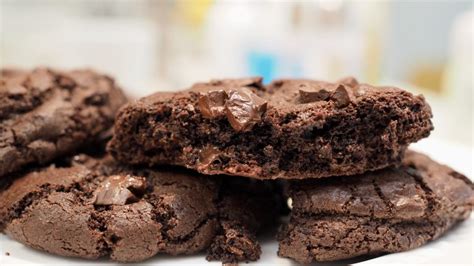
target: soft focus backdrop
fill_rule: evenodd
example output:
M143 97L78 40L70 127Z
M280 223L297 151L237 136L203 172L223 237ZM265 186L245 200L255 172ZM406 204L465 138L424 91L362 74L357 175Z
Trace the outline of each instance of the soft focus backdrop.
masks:
M262 75L267 82L276 77L303 77L327 80L334 80L351 74L362 81L381 85L396 85L417 93L424 93L433 107L436 129L432 137L468 146L472 146L473 34L473 1L351 1L335 0L331 1L197 0L170 1L146 0L0 0L0 65L27 68L42 65L67 68L90 67L114 76L130 96L139 97L160 90L175 90L183 88L196 81L204 81L211 78Z

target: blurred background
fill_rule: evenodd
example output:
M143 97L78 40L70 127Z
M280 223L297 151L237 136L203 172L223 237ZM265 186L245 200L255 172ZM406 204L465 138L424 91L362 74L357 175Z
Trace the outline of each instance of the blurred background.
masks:
M472 92L473 88L473 1L370 1L326 0L288 1L186 0L178 1L134 0L0 0L0 65L27 68L42 65L65 68L90 67L114 76L130 96L139 97L161 90L175 90L184 88L196 81L205 81L212 78L263 75L266 82L276 77L303 77L326 80L334 80L350 74L362 81L379 85L395 85L417 93L423 93L429 101L435 114L435 130L433 135L439 138L472 146L473 104Z

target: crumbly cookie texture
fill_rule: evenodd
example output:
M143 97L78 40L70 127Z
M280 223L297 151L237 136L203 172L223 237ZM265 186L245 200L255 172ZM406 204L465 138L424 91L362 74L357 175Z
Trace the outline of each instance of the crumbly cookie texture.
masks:
M407 145L428 136L433 127L431 121L431 111L424 98L394 87L376 87L360 83L351 77L332 83L309 80L277 80L266 86L262 85L261 78L214 80L207 83L198 83L187 90L175 93L157 93L127 105L119 112L115 125L115 134L109 146L109 150L115 158L123 162L146 165L170 164L184 166L206 174L220 174L244 176L260 179L271 179L280 178L297 179L316 178L341 175L354 175L400 163Z
M110 77L88 70L60 71L44 68L39 68L29 71L6 69L0 70L0 177L19 170L25 165L34 164L45 164L61 156L72 153L77 149L96 141L112 127L115 115L120 106L126 102L126 98L121 90Z
M136 262L145 260L161 252L174 255L196 253L202 250L209 250L209 259L231 262L257 260L262 252L255 235L263 228L275 222L278 217L280 200L277 188L272 184L251 180L235 178L204 177L184 169L136 169L124 167L110 158L97 159L82 155L45 168L33 170L15 179L3 179L0 191L0 229L10 237L30 247L58 255L94 259L105 257L121 262Z
M449 229L452 225L469 217L474 203L474 186L469 179L450 168L439 164L422 154L408 151L401 167L385 169L355 177L339 177L331 179L295 182L290 185L289 194L292 200L292 211L290 221L279 233L279 255L293 259L301 263L310 263L314 261L330 261L355 257L360 255L399 252L419 247L429 241L437 238Z

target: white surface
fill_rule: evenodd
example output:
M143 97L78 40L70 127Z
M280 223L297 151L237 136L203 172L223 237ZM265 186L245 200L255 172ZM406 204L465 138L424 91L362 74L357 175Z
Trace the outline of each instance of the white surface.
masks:
M344 265L353 263L358 265L373 264L388 264L393 265L398 264L449 265L456 264L473 265L474 259L473 240L474 216L458 225L441 238L422 247L411 251L372 258L358 258L352 261L343 261ZM11 240L4 235L0 235L0 266L15 265L65 265L119 265L106 260L97 261L64 258L33 250ZM413 149L424 152L440 162L447 164L472 179L473 147L464 147L430 138L413 145ZM222 265L218 262L206 262L204 253L198 255L173 257L162 255L158 255L142 264L143 265ZM257 262L251 263L251 265L295 265L291 260L276 257L277 242L269 238L261 241L263 252L261 259ZM10 255L6 256L7 251Z

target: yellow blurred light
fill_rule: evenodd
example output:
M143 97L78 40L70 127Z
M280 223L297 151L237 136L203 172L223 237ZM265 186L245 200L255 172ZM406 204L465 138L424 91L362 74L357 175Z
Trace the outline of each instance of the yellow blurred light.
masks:
M177 9L180 16L188 23L194 26L198 26L202 24L207 13L209 9L213 3L213 0L189 0L185 1L177 1Z

